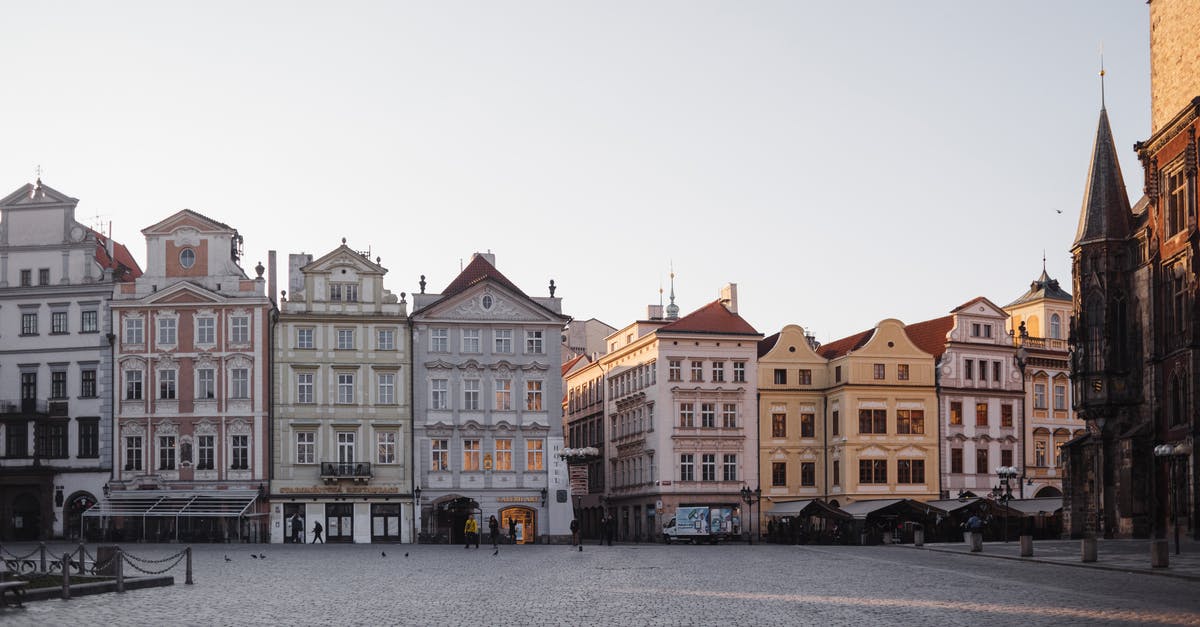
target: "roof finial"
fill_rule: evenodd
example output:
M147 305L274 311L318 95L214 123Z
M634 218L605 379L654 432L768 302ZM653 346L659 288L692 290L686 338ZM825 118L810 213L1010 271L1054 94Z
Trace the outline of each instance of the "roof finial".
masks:
M1044 248L1043 253L1043 273L1047 272L1046 271L1046 253Z
M1104 68L1103 53L1103 44L1101 41L1100 52L1100 72L1099 70L1102 102L1102 110L1105 110L1105 100L1104 77L1106 73Z
M36 186L41 188L41 181L42 167L40 164L36 166Z
M675 303L674 281L675 275L673 268L673 260L670 264L670 297L670 302L666 309L666 318L672 320L677 319L679 308Z

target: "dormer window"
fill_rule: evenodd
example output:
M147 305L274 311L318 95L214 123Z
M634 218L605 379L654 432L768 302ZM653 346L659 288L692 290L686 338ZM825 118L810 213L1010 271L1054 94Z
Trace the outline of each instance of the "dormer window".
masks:
M190 248L184 248L179 255L179 262L181 267L188 270L194 266L196 258L195 252Z
M358 302L358 285L354 283L330 283L330 301L351 302Z

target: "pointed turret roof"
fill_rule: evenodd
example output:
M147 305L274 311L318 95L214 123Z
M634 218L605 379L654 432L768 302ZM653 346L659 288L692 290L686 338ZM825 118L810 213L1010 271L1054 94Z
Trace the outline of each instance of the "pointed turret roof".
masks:
M1050 277L1044 267L1041 275L1031 283L1029 290L1012 302L1005 306L1005 310L1026 303L1043 299L1056 300L1068 302L1072 301L1071 294L1062 289L1058 281Z
M706 333L732 335L747 335L760 336L761 334L739 315L731 312L719 300L711 302L697 310L658 329L656 333L670 333L674 332L695 333Z
M471 261L449 285L443 290L441 295L443 299L457 294L486 279L490 279L496 282L523 297L529 297L506 277L502 274L481 254L475 253Z
M1084 244L1109 240L1125 240L1129 234L1131 218L1130 205L1122 175L1106 110L1102 108L1087 178L1078 229L1073 247L1078 247Z

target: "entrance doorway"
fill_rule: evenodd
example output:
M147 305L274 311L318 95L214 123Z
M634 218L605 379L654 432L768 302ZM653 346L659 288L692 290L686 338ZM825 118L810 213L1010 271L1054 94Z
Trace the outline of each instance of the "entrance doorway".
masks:
M305 524L306 506L300 503L285 503L283 507L284 523L284 543L305 543L307 528ZM295 526L298 522L299 533L295 533Z
M12 540L38 540L41 524L40 502L35 494L28 492L24 492L19 494L14 498L11 509L10 528L12 532Z
M69 499L65 508L66 517L64 523L63 533L66 538L71 539L77 539L81 537L82 531L82 513L97 503L97 499L89 493L85 492L81 492L73 495Z
M345 503L331 503L326 505L326 542L332 542L353 543L353 504Z
M467 497L448 497L448 500L443 500L435 504L435 516L434 525L438 542L446 542L456 544L465 542L465 523L468 516L477 516L477 523L482 523L481 511L477 502Z
M371 504L372 534L372 540L376 542L400 542L400 517L401 507L399 503Z
M510 521L516 524L516 543L521 544L533 543L537 537L536 520L536 513L533 509L525 507L510 507L500 511L500 522L502 533L506 534L510 528Z

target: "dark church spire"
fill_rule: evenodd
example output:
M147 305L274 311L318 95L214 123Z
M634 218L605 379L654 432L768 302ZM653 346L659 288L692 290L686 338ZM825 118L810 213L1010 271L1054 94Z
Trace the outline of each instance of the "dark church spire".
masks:
M1130 205L1122 175L1106 110L1102 108L1092 155L1087 177L1080 219L1073 247L1096 242L1111 240L1124 241L1129 235L1131 219Z

